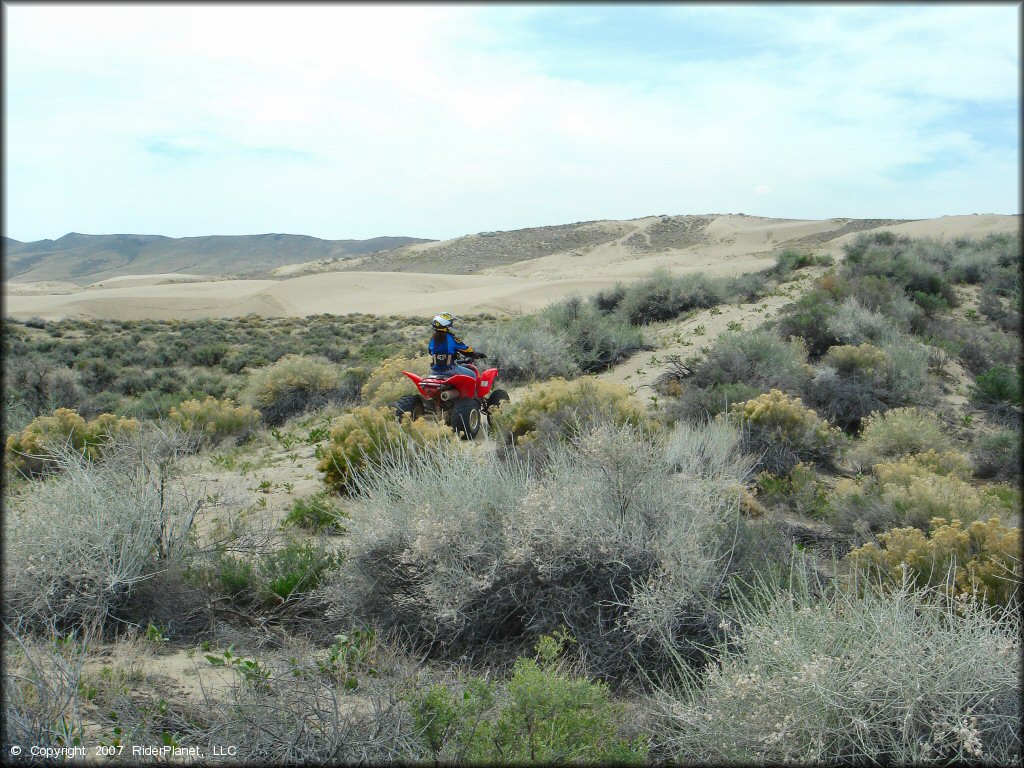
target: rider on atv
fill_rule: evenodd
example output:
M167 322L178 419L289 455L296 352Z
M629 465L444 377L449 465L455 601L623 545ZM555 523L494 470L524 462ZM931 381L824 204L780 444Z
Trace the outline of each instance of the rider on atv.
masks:
M474 351L472 347L464 343L458 336L454 335L454 322L462 319L449 313L435 315L432 321L434 332L428 346L429 353L432 358L431 373L438 376L449 376L459 374L475 377L475 372L466 367L456 363L456 359L459 355L470 358L485 359L486 355Z
M417 393L403 396L395 404L396 417L400 420L407 416L414 420L428 415L451 427L464 439L473 440L480 429L482 416L486 416L489 424L494 410L510 400L508 393L493 386L498 373L497 367L479 371L474 364L460 365L455 361L461 358L482 359L487 356L474 350L453 334L453 323L461 318L443 312L432 319L434 333L429 343L429 351L432 357L431 375L423 377L408 371L401 372L416 385Z

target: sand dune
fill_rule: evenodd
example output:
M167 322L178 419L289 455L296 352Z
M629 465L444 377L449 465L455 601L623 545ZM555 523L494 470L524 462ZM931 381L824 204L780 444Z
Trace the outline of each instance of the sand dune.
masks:
M934 219L918 220L890 226L883 228L898 234L918 238L929 238L946 241L961 237L979 239L991 234L1021 234L1021 216L985 214L974 214L961 216L945 216ZM835 250L839 250L842 244L856 236L854 233L834 239L829 245Z
M161 274L139 275L127 275L112 277L93 283L86 287L87 290L110 287L145 286L189 282L202 282L216 279L216 275L205 275L182 273L163 273Z
M4 295L18 295L63 294L81 291L81 286L73 283L62 281L37 281L24 283L8 282L4 284Z
M631 221L626 235L592 248L580 248L465 275L356 271L327 272L275 280L239 280L180 274L136 275L106 279L85 289L69 291L66 285L4 284L5 314L22 320L35 316L52 319L73 315L115 319L190 319L240 316L251 313L269 316L360 313L423 316L437 311L515 313L528 312L572 293L587 294L646 275L659 266L677 273L700 271L725 275L754 271L771 263L778 252L789 244L818 251L839 252L841 244L857 234L848 232L848 219L832 219L823 221L771 219L739 215L717 216L684 247L661 249L652 247L660 216ZM972 215L913 221L881 228L918 237L981 237L992 232L1019 232L1020 216Z

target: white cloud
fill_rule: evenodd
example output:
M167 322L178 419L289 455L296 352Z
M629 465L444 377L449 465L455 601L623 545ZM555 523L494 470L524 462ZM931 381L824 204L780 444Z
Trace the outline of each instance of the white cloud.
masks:
M948 188L973 172L988 175L969 185L978 206L1014 213L1016 176L998 163L1018 158L992 152L967 128L943 123L959 99L1017 101L1017 33L1006 31L1006 11L984 7L913 6L880 14L874 7L808 7L783 13L770 6L668 8L740 27L754 23L760 35L723 58L680 60L668 65L621 59L622 77L611 83L548 72L517 25L544 9L431 5L189 5L7 5L8 226L12 236L33 239L76 229L93 232L142 230L172 235L284 230L326 237L369 237L386 233L446 237L468 232L591 218L730 211L821 218L889 206L870 215L937 215L962 212L963 195ZM961 164L908 193L896 178L901 167L951 160ZM593 27L596 9L574 20Z

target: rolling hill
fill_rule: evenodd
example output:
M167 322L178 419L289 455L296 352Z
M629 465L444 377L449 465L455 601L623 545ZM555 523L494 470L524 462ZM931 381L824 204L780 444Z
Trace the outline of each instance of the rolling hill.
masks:
M91 235L70 233L56 240L44 240L24 243L5 237L3 241L3 265L6 279L21 282L63 281L84 285L116 276L189 272L208 275L246 275L265 272L280 266L323 259L341 260L412 244L432 242L424 239L407 237L379 237L366 240L326 240L300 235L276 234L175 238L153 235Z

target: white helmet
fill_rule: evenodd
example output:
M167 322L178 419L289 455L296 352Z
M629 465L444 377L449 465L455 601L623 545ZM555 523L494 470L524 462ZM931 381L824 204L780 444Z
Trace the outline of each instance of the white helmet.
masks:
M432 321L432 325L435 329L442 330L448 330L452 328L454 321L462 319L460 317L447 313L440 313L442 314L435 315Z

